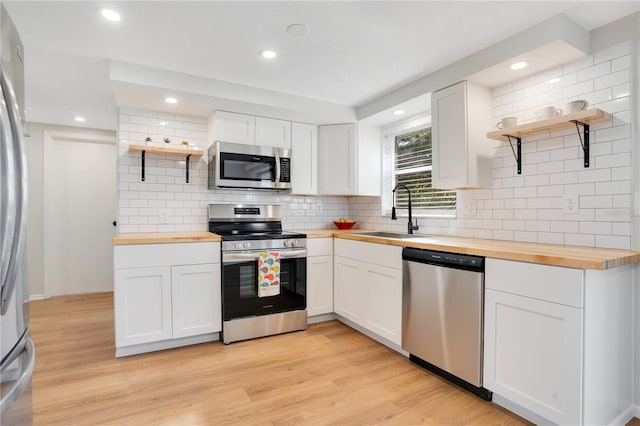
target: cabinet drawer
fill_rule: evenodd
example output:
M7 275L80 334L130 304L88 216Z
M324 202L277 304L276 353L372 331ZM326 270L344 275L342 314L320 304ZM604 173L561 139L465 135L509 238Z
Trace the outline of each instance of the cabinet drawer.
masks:
M193 243L140 244L134 245L118 245L114 246L114 269L148 267L168 265L183 265L209 263L220 263L220 243L216 242L195 242Z
M333 256L333 238L311 238L307 240L307 256Z
M402 269L402 248L398 246L393 246L382 244L355 241L338 238L334 240L334 252L335 256L339 256L396 269Z
M583 308L583 282L584 270L576 269L486 258L485 288L490 289L580 308Z

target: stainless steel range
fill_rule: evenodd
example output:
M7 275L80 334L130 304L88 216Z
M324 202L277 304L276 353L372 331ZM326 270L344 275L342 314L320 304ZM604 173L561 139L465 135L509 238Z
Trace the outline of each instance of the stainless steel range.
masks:
M209 209L209 231L222 236L222 288L223 340L225 344L238 341L292 331L303 330L307 328L306 295L306 234L282 231L281 210L280 205L210 204Z

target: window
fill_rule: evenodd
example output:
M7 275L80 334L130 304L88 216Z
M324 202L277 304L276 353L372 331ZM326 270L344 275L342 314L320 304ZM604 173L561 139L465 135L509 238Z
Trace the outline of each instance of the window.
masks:
M389 167L387 181L390 187L389 191L390 199L388 203L383 203L385 210L390 210L393 194L391 190L398 184L406 185L411 191L413 213L417 216L435 216L456 217L456 191L444 190L433 188L431 182L432 158L431 127L423 127L416 130L389 135L387 139L387 155ZM395 204L398 209L408 209L408 192L400 189L396 191Z

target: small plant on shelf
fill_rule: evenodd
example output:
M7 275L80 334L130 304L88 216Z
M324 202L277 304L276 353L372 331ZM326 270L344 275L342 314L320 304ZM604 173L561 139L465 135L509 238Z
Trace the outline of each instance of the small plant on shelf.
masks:
M168 137L166 137L163 139L166 144L169 144L170 142L170 138Z
M146 137L144 141L145 141L145 145L148 145L152 143L152 141L151 137Z
M184 141L184 139L181 143L182 146L186 147L190 146L189 145L188 141Z

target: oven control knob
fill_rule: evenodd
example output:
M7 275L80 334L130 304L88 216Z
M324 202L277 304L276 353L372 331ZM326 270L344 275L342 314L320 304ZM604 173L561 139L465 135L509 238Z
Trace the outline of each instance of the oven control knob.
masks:
M294 239L292 240L288 240L289 242L289 247L294 247L298 246L298 241Z
M251 247L251 243L250 242L246 242L243 244L244 248L249 248Z

